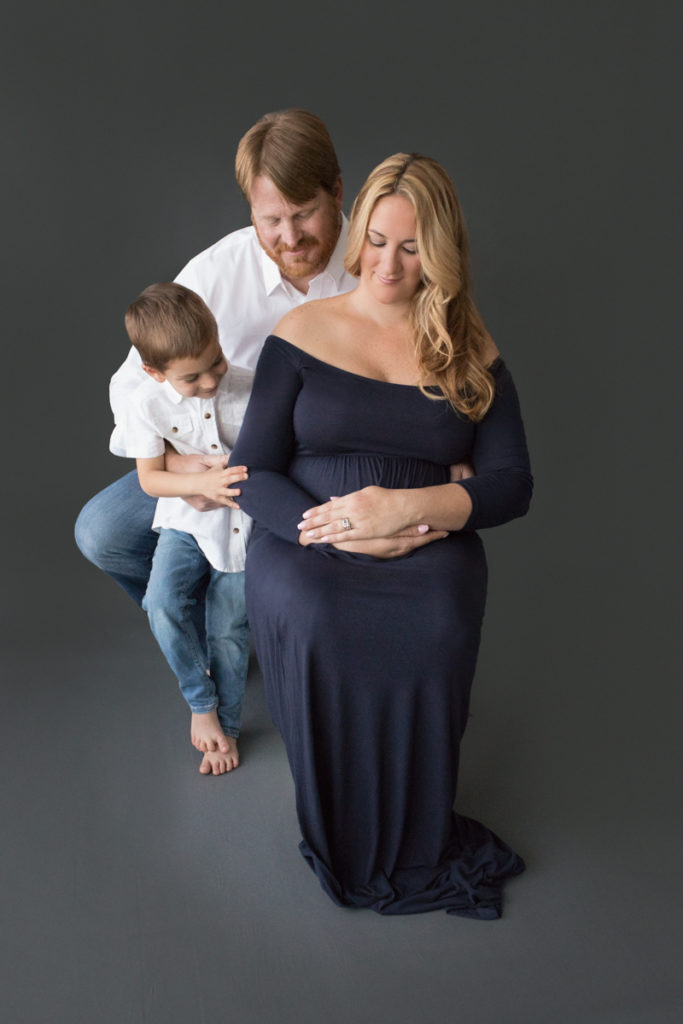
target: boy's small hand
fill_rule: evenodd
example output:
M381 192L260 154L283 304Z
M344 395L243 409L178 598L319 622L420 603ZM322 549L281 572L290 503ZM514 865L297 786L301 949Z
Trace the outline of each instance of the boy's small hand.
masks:
M220 506L239 508L233 498L241 494L241 490L234 485L248 478L248 472L245 466L225 467L225 457L222 458L222 464L215 465L200 476L198 481L201 485L200 493L210 500Z
M227 459L225 454L210 455L206 454L180 455L168 445L166 453L167 468L173 472L188 473L198 473L216 468L225 469ZM203 490L198 490L197 495L182 499L198 511L209 511L223 507L240 508L231 498L222 497L220 501L213 500L205 496ZM239 495L239 489L234 494ZM237 467L238 470L245 467Z

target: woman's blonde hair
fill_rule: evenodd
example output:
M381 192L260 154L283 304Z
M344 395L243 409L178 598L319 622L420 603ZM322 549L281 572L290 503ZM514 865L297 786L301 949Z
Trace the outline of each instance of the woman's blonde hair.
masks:
M467 232L453 184L445 171L435 160L415 154L398 153L386 159L372 171L355 200L350 218L349 238L345 261L346 270L359 277L361 251L367 237L368 223L375 205L385 195L399 195L409 200L415 210L417 247L422 269L422 284L413 300L412 317L423 392L431 398L444 398L475 423L483 418L494 398L494 381L484 362L485 329L472 295ZM425 386L424 381L435 382L440 392Z

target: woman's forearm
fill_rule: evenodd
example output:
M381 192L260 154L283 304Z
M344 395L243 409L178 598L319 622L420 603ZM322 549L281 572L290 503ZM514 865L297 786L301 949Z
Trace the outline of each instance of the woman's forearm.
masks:
M299 539L297 525L305 508L309 507L314 498L299 486L285 474L268 470L256 469L250 472L249 478L242 486L242 492L239 502L240 508L253 518L257 523L291 543L297 544Z
M472 511L472 502L467 491L456 482L426 487L409 489L399 492L405 504L405 515L410 523L425 523L433 530L458 531L464 527Z

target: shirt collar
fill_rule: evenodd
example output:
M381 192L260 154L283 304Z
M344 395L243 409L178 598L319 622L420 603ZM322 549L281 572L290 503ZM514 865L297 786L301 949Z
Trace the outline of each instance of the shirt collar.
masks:
M174 389L167 379L162 382L162 388L165 389L165 394L174 404L178 405L184 401L191 402L211 401L214 399L202 399L198 396L191 398L182 395ZM229 364L226 372L219 383L217 394L223 390L229 388L232 371L232 364Z
M163 380L162 386L165 390L165 395L175 404L180 404L183 400L184 396L177 392L167 380Z
M325 268L313 280L317 280L327 274L333 279L337 286L341 286L342 278L344 274L344 259L348 236L348 219L342 214L341 230L334 250ZM281 273L275 262L266 254L257 239L260 248L262 269L265 289L268 296L279 286L285 287L285 283L282 278Z

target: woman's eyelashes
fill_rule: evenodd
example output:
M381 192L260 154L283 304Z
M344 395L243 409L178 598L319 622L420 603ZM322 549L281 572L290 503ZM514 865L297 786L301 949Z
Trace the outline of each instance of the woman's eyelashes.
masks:
M382 247L387 243L382 240L374 240L369 235L367 241L374 247ZM410 255L417 255L417 248L410 248L404 245L400 247L404 252Z

